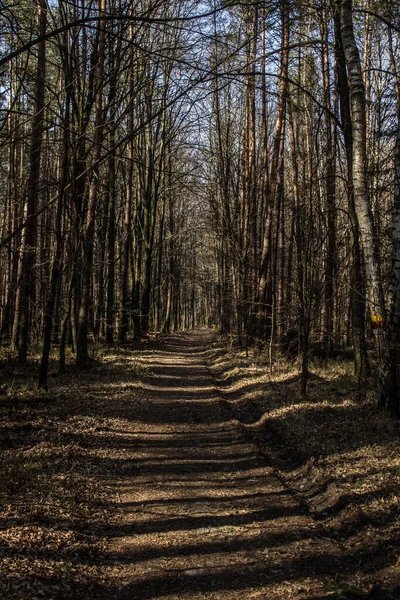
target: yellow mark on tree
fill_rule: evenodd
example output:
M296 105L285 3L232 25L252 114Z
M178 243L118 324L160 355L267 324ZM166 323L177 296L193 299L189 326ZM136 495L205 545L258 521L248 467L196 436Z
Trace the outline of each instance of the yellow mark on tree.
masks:
M371 325L373 329L379 328L383 328L384 326L384 320L382 315L378 315L372 314L371 317Z

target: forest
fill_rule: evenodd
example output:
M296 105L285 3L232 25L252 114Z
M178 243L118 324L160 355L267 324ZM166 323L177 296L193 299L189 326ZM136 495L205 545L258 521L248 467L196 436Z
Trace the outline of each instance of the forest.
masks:
M150 331L167 332L202 325L210 326L256 353L267 353L272 365L275 351L297 354L302 374L302 395L306 395L309 356L315 351L327 357L343 349L352 352L361 391L370 370L376 371L378 406L400 415L399 327L400 305L400 141L399 6L394 0L383 4L377 0L304 2L300 0L249 2L124 0L3 2L0 20L1 41L0 134L1 170L0 341L22 365L32 353L41 353L38 384L45 388L51 349L57 349L60 373L65 369L66 349L71 349L78 366L89 363L91 345L102 340L108 345L142 337Z
M0 0L0 600L133 600L398 600L400 596L400 450L400 2L394 0L4 0Z

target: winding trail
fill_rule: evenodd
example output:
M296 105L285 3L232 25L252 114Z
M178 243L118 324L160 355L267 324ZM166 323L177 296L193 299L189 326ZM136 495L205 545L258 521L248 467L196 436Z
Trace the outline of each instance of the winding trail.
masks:
M169 337L164 348L141 355L152 371L145 384L144 398L136 419L126 429L116 432L125 450L123 472L117 483L123 517L113 529L105 567L107 581L115 584L107 586L107 597L119 600L171 599L188 600L204 599L299 598L328 598L329 584L335 574L336 544L318 534L318 525L308 516L290 492L284 488L257 447L249 441L223 401L208 370L206 356L211 338L207 330Z

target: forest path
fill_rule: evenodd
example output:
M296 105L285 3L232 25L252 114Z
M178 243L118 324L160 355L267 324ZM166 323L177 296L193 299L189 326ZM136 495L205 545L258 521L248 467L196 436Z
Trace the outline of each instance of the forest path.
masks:
M263 598L332 598L330 584L334 579L338 548L334 542L317 534L320 528L303 510L291 493L284 488L257 447L249 441L221 398L206 364L206 357L211 339L210 332L202 330L169 337L161 349L142 353L141 360L151 368L144 385L144 397L136 418L131 420L128 426L114 433L123 451L123 459L118 468L116 485L122 508L122 518L112 529L103 569L104 585L93 596L123 600L164 598L181 600Z

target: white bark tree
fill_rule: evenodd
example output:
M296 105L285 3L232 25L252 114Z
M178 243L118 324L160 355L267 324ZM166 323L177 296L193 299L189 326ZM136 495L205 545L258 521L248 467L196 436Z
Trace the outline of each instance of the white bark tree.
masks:
M367 309L371 317L379 317L384 318L385 312L383 292L376 235L371 207L368 195L367 171L366 134L367 129L366 116L366 95L360 57L354 33L352 0L340 0L340 25L348 77L350 100L350 110L352 126L352 133L353 155L351 176L353 188L355 207L364 259L365 267L367 295Z

